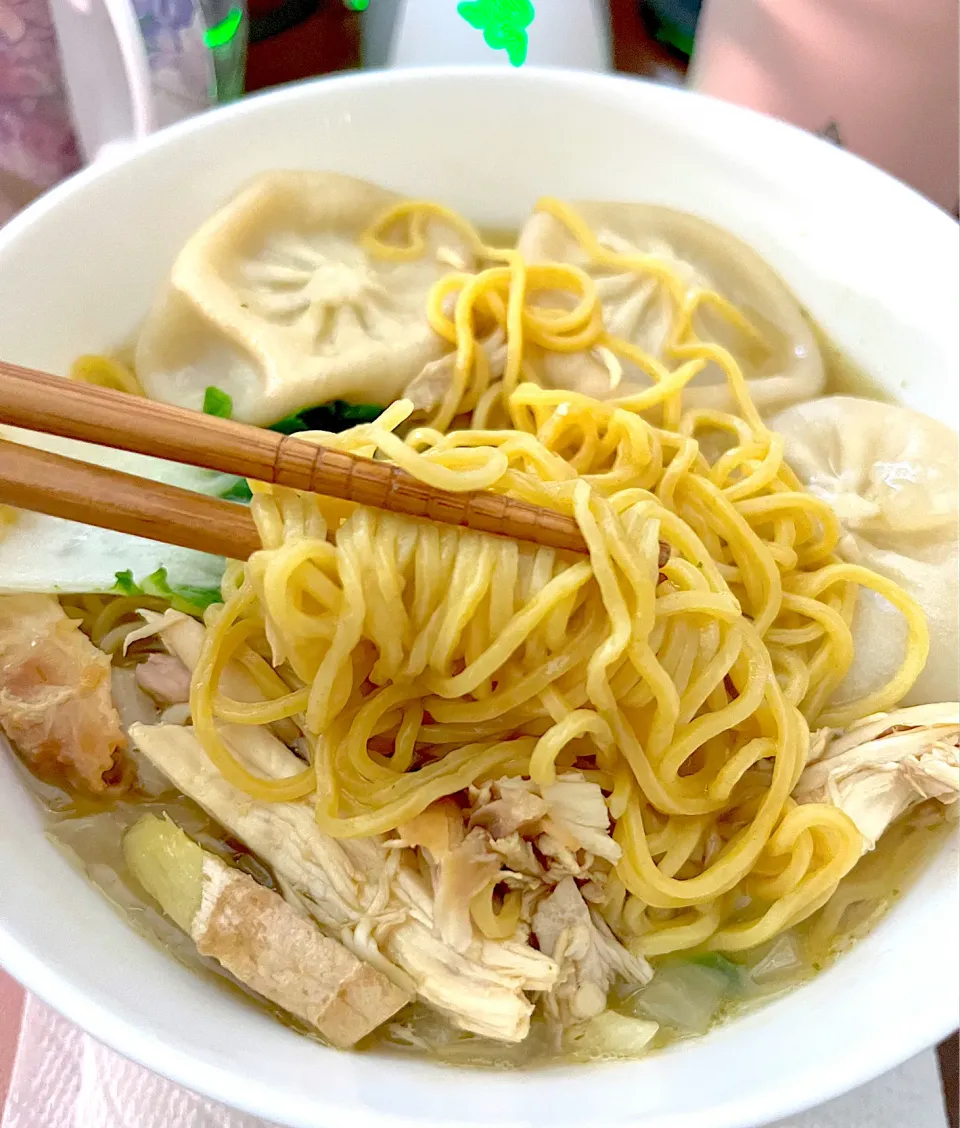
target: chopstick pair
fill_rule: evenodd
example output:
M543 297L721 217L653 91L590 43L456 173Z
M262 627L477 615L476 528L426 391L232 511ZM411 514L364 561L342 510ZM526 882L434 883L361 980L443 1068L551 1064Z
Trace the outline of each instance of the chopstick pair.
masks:
M579 553L588 552L576 521L563 514L486 491L455 493L428 486L394 465L316 445L298 438L81 383L0 361L0 423L299 489L395 513ZM247 507L0 439L0 503L239 560L246 559L261 546L254 522Z

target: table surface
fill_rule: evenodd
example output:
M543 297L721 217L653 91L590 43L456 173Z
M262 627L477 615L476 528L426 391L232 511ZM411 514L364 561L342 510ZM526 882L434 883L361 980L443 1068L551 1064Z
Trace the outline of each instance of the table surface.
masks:
M318 11L308 20L274 38L249 46L247 88L251 91L310 76L358 67L360 59L359 17L336 2L321 2ZM610 0L611 26L613 37L614 63L617 70L669 83L681 83L685 70L684 62L650 38L640 18L638 0ZM4 1104L15 1054L24 994L16 983L0 970L0 1110ZM960 1058L956 1034L939 1047L939 1057L949 1117L953 1128L960 1126L960 1098L958 1094L958 1065Z

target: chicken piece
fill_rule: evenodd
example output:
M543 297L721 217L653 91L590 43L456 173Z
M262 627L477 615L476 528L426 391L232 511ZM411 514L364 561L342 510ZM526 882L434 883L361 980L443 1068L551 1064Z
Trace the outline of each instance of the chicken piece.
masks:
M532 843L522 837L518 831L511 835L490 841L489 849L500 857L504 866L515 874L529 877L532 880L539 882L543 880L544 871L534 851Z
M471 910L472 899L484 891L494 879L512 889L523 892L520 933L526 931L532 910L537 900L550 890L544 883L544 873L531 844L515 830L504 837L494 836L492 827L474 826L464 838L463 813L454 800L446 798L433 804L413 820L398 829L400 845L423 848L429 861L435 897L434 918L439 935L459 952L466 952L476 940ZM530 781L511 780L499 782L520 785L510 788L488 784L473 793L481 804L478 812L481 816L503 802L512 803L513 795L524 796L511 810L532 810L526 799L535 800L537 815L547 810L542 800L527 789L535 787ZM508 815L499 827L512 825L513 819ZM494 789L501 798L493 799Z
M504 778L471 790L470 796L473 809L469 826L486 828L494 841L510 838L518 832L522 838L535 839L545 856L557 859L557 870L577 876L589 869L592 858L587 858L585 865L576 857L579 850L616 864L622 852L610 833L610 819L602 791L596 783L585 780L577 771L559 776L552 784L539 788L532 780Z
M13 595L0 597L0 728L24 757L39 773L64 776L71 784L98 793L124 791L133 777L132 765L124 753L127 743L111 695L111 660L82 634L78 623L69 618L53 595Z
M156 636L160 638L170 655L179 659L189 674L197 665L205 636L205 629L202 623L188 615L171 609L161 613L141 608L139 612L145 624L126 635L124 643L125 650L136 641ZM221 690L230 698L246 702L262 700L263 695L255 679L237 663L231 662L223 672L220 683Z
M136 681L140 688L157 702L164 705L186 703L190 698L191 673L180 659L172 654L150 654L150 655L135 667Z
M602 792L598 784L585 780L577 773L568 773L558 777L554 783L543 787L541 792L548 810L544 828L551 837L571 850L582 849L597 857L601 857L615 864L621 858L621 848L610 835L610 817Z
M544 860L545 869L544 880L553 887L568 877L586 880L590 878L594 858L589 854L581 859L578 848L567 836L563 843L551 834L543 833L538 836L535 842L537 852Z
M528 780L505 778L492 783L490 798L476 809L470 819L470 827L484 827L494 840L508 837L516 832L528 830L543 819L548 811L548 805L538 793L535 783Z
M332 1043L344 1049L355 1044L409 1002L411 996L370 965L360 961L337 941L324 936L314 924L274 892L197 845L170 820L147 815L124 836L124 854L133 873L167 913L192 937L200 954L215 959L241 982L313 1026Z
M125 640L125 649L135 641L158 635L170 655L180 660L190 673L196 667L205 637L205 629L202 623L187 615L169 608L163 614L141 608L140 613L145 625L128 634ZM229 698L243 702L263 701L263 694L255 678L236 662L230 662L222 672L218 688ZM292 721L285 719L270 726L278 737L291 744L300 736L299 731Z
M398 839L403 846L412 848L419 847L428 851L433 861L438 861L463 841L464 835L463 819L460 809L452 798L447 797L433 803L409 822L398 827Z
M489 836L480 828L472 829L464 840L439 858L435 883L434 919L439 935L455 950L464 954L474 941L474 929L470 911L471 901L485 889L501 870L501 858L488 850Z
M305 891L310 910L322 924L337 932L362 915L364 882L375 879L384 864L380 849L371 840L334 840L319 833L309 802L268 803L254 800L226 781L210 761L190 727L163 725L133 725L129 733L139 750L185 794L191 797L299 891ZM268 778L283 778L303 770L302 762L265 730L247 726L223 725L220 732L242 764Z
M390 877L389 863L399 855L379 839L333 840L319 831L309 802L264 803L250 798L223 779L207 757L191 729L174 726L134 726L130 735L142 752L181 789L264 860L318 922L339 937L359 957L377 966L402 986L412 982L420 998L452 1018L460 1028L505 1042L521 1042L528 1032L533 1005L523 992L549 990L557 980L557 966L546 954L512 943L473 942L468 952L460 954L434 932L432 893L417 874L401 867ZM265 729L224 724L220 730L235 755L251 770L272 779L302 771L302 763Z
M864 854L873 849L888 825L912 806L926 799L935 799L946 805L955 803L960 793L960 760L957 753L960 740L960 705L953 703L915 706L866 718L845 731L822 729L813 735L808 763L792 794L799 803L818 802L832 804L850 816L862 834Z
M616 939L600 916L592 914L572 877L566 877L539 906L533 917L533 928L541 950L551 955L561 968L559 980L546 999L547 1015L565 1027L592 1018L605 1010L608 991L618 976L629 985L643 986L652 978L653 972L647 961L628 952Z
M398 828L400 842L405 846L423 848L430 863L434 889L434 921L440 937L458 952L465 953L474 941L474 930L470 912L471 900L484 890L501 869L502 859L488 851L490 839L486 832L480 829L471 830L465 837L461 810L450 797L434 803L408 823Z
M527 1037L534 1005L522 992L549 990L556 981L558 968L554 962L534 949L510 942L485 941L463 956L434 935L431 927L417 927L412 921L392 931L385 944L389 953L413 978L420 998L451 1019L462 1029L503 1042L518 1043Z

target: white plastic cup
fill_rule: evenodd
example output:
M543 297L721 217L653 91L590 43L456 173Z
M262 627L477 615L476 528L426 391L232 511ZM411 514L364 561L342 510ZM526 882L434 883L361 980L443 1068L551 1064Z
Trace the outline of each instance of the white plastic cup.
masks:
M373 0L364 14L363 47L364 64L369 67L400 66L473 65L512 66L505 51L492 49L485 40L483 32L470 25L459 12L455 0ZM563 66L583 70L608 70L612 61L607 6L599 0L535 0L535 16L527 31L528 44L525 65Z

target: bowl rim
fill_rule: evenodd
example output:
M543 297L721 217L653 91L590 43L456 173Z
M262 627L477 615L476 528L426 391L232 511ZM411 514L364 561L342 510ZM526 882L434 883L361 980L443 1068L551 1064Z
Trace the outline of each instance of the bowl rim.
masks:
M222 121L255 113L263 102L295 104L313 98L318 87L332 85L357 89L404 84L493 81L534 89L555 84L674 105L709 102L731 125L793 135L792 145L832 149L836 159L849 168L852 162L876 183L881 179L902 196L904 206L925 211L927 222L939 224L944 237L957 240L958 226L948 214L907 185L851 153L786 122L689 90L657 84L627 76L538 67L509 71L483 66L446 66L358 72L320 77L263 92L177 123L86 168L50 190L0 229L0 252L41 217L118 166L134 164L143 154L177 146L182 136L217 128ZM0 909L0 963L33 994L118 1053L184 1087L229 1106L296 1125L315 1125L320 1113L330 1128L410 1128L414 1122L401 1112L343 1110L279 1093L274 1084L205 1065L199 1069L187 1050L160 1040L93 999L62 970L46 964L8 931ZM913 1011L912 1021L874 1041L858 1045L814 1076L800 1072L777 1084L726 1101L712 1108L709 1128L757 1128L773 1118L796 1114L870 1081L947 1036L957 1026L953 999L945 998ZM701 1128L703 1115L699 1112L657 1115L655 1119L605 1121L609 1127L643 1124L645 1128ZM627 1072L633 1063L568 1067L597 1078L601 1071ZM471 1128L502 1128L504 1120L470 1121ZM518 1074L482 1074L495 1087ZM453 1067L453 1072L476 1076L476 1071Z

